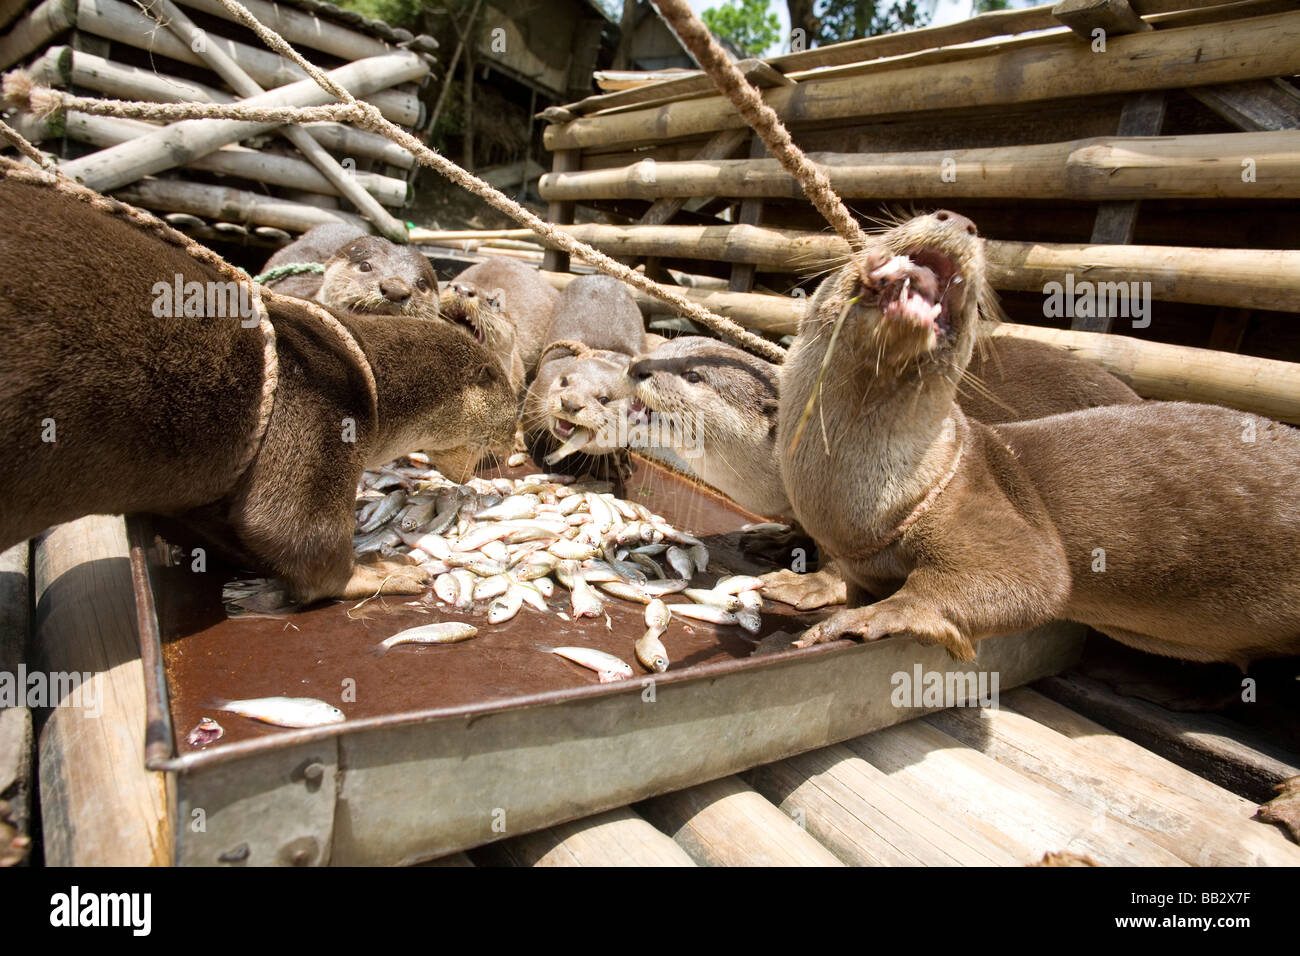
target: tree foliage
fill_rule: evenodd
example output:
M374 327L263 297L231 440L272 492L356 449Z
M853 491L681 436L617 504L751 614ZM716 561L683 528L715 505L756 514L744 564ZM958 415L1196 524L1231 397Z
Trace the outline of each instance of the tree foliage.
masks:
M926 25L929 21L932 11L924 0L787 0L792 29L803 30L800 40L805 48L873 36Z
M729 40L749 55L762 55L781 39L779 17L770 11L769 0L729 0L725 5L704 10L700 17L711 31Z

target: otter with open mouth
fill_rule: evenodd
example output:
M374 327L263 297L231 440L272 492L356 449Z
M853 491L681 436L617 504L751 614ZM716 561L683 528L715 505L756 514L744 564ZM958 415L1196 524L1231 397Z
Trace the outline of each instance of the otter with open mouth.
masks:
M577 455L563 467L611 475L625 469L626 450L622 447L630 392L626 379L627 365L644 344L645 333L641 313L627 288L615 278L594 275L575 278L559 297L546 346L542 351L536 374L524 402L523 429L530 450L536 459L552 467Z
M1158 402L1102 407L993 427L968 419L954 400L958 380L971 358L980 312L997 307L984 279L983 251L972 222L941 210L893 228L819 288L782 371L777 440L782 478L798 521L836 561L849 583L848 607L803 634L802 647L850 634L869 640L896 634L943 646L956 658L970 660L980 638L1027 630L1054 618L1075 619L1139 650L1196 661L1232 661L1243 667L1255 658L1300 653L1300 500L1300 434L1283 424L1218 406Z
M461 326L498 359L515 394L521 394L525 384L525 367L518 350L516 328L504 313L504 291L499 289L484 293L472 285L453 279L445 287L440 298L440 313L443 319Z

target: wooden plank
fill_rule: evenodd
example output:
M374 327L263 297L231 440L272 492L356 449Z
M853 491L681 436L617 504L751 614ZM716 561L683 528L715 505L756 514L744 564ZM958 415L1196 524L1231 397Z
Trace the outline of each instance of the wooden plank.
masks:
M637 810L659 829L667 833L700 865L719 866L843 866L838 858L765 798L735 775L658 797L637 805Z
M1019 861L1002 843L990 840L952 815L938 811L842 745L833 745L756 768L741 776L788 815L803 821L809 832L846 864L866 866L1018 865Z
M1135 829L1103 813L1093 811L970 748L923 721L915 720L849 741L845 746L915 793L915 800L927 802L1001 843L1023 863L1038 862L1046 852L1066 851L1089 856L1103 865L1185 865L1182 860Z
M25 541L0 553L0 674L14 682L15 700L0 702L0 868L26 858L30 841L34 781L33 774L34 743L31 712L26 705L25 688L16 687L19 666L25 662L30 632L30 600L29 543Z
M1288 75L1300 71L1300 11L1236 21L1230 31L1217 24L1165 29L1111 38L1105 55L1094 54L1073 36L985 53L952 62L910 65L904 60L871 74L803 81L797 87L768 90L765 100L787 124L840 121L858 117L1041 101L1065 97L1226 83ZM563 126L548 127L543 138L548 149L586 148L656 142L742 126L744 121L724 98L712 97L595 117L583 117Z
M1289 753L1226 719L1210 714L1175 713L1146 701L1123 697L1096 681L1076 674L1045 679L1035 685L1035 689L1164 757L1199 774L1233 792L1260 803L1273 798L1275 785L1300 773L1300 755Z
M733 263L729 283L729 291L743 293L753 292L756 269L755 264L743 263ZM737 218L737 224L744 226L758 226L762 223L763 209L763 200L751 198L742 202ZM751 161L758 161L768 154L765 145L760 137L755 134L751 137L749 156Z
M1052 8L1052 15L1067 26L1083 40L1090 42L1094 39L1093 31L1100 28L1107 36L1151 30L1151 26L1143 21L1126 0L1063 0Z
M1147 137L1158 136L1164 121L1166 98L1163 91L1144 91L1129 98L1122 109L1117 134L1124 137L1142 136ZM1102 245L1130 245L1134 238L1139 207L1137 199L1119 202L1106 202L1099 205L1090 241ZM1070 327L1081 331L1110 332L1115 318L1108 313L1100 313L1090 316L1075 316ZM1109 11L1126 8L1125 0L1105 0Z
M1191 865L1206 866L1300 865L1300 848L1274 829L1251 821L1255 808L1246 811L1227 793L1215 805L1189 795L1178 786L1178 774L1148 775L1087 748L1015 711L992 708L954 708L923 718L927 723L991 758L1091 810L1125 822Z
M1088 200L1210 198L1268 199L1300 197L1300 131L1201 134L1158 137L1132 125L1120 135L1030 145L871 153L814 152L809 157L820 165L838 194L844 198L995 198ZM804 198L798 183L775 160L753 155L747 159L716 158L706 149L692 159L633 163L628 166L546 174L539 181L539 193L547 200L656 199L652 211L664 203L683 204L688 197ZM1243 182L1240 173L1244 155L1256 161L1256 182ZM951 162L953 182L939 182L933 173ZM1162 94L1138 94L1144 102L1156 98L1163 113ZM641 224L660 224L667 219L642 217ZM1158 117L1149 115L1147 129L1155 129Z
M750 134L741 128L721 131L713 135L694 157L693 162L707 162L727 159L745 140ZM657 199L639 220L639 225L661 225L667 223L685 204L687 195L675 191L673 195ZM580 168L572 173L557 173L558 178L563 179L568 175L581 175ZM542 182L548 178L544 175L539 182L539 195L542 191ZM661 166L656 163L655 172L658 179Z
M561 226L573 223L576 209L575 203L568 201L548 202L546 221L554 225ZM556 174L563 174L581 168L581 150L559 150L554 152L552 170ZM548 271L562 273L569 272L569 253L556 249L547 249L544 255L542 268Z
M1300 92L1290 83L1280 78L1273 78L1212 87L1191 88L1188 92L1219 115L1243 130L1283 130L1300 128Z
M501 866L692 866L696 865L682 848L628 807L621 807L579 820L551 827L470 851L470 857L478 865Z
M125 527L120 517L90 516L52 529L37 543L33 571L36 606L34 621L38 665L47 672L91 673L89 696L99 707L75 706L68 700L51 712L39 735L39 779L45 863L52 866L118 866L165 865L171 858L164 775L144 770L145 698Z

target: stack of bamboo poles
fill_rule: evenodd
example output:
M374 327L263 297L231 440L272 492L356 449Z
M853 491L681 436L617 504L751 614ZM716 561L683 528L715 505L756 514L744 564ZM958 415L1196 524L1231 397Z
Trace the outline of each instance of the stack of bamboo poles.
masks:
M64 170L89 186L151 210L201 238L242 236L276 244L321 223L346 221L405 242L405 228L397 214L408 201L414 157L382 136L338 124L318 123L299 128L198 119L164 127L140 120L69 111L47 117L21 112L9 120L21 133L61 160ZM216 0L147 0L0 0L0 70L25 69L34 82L94 97L169 102L227 103L255 97L259 106L312 105L330 100L296 65L268 50ZM249 0L248 9L333 73L350 91L377 105L391 121L417 131L427 121L425 95L437 42L309 0L288 4Z
M984 15L961 23L872 38L738 64L855 211L948 207L973 218L986 238L990 283L1002 293L1012 323L1003 332L1050 339L1107 365L1149 397L1213 401L1300 423L1300 365L1236 354L1254 328L1253 348L1286 360L1300 356L1300 292L1300 110L1300 11L1283 0L1065 0L1059 4ZM687 293L750 328L776 336L794 332L814 279L842 260L846 250L704 74L687 72L655 82L641 82L542 113L554 167L539 183L550 219L574 236L663 280L673 271L704 274L725 285ZM1046 305L1051 284L1121 284L1128 290L1150 290L1151 315L1074 315ZM562 284L570 263L551 249L543 265ZM579 204L602 213L608 223L574 225Z

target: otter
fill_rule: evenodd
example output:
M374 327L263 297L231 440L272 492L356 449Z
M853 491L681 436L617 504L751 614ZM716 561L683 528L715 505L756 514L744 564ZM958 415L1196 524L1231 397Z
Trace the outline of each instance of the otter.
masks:
M547 283L536 269L512 259L498 257L470 266L455 277L454 284L460 290L456 296L463 301L475 295L496 298L500 310L515 328L516 347L525 378L530 379L536 372L542 349L548 342L548 332L561 294ZM473 308L462 304L462 308Z
M534 457L553 465L579 450L586 456L570 463L582 469L605 468L611 463L599 459L617 452L625 459L622 441L630 395L626 378L627 365L644 344L644 329L641 314L631 294L620 281L604 275L579 276L560 294L535 377L525 397L522 423L525 436Z
M635 359L627 371L634 396L630 409L635 422L642 422L650 411L667 417L666 424L655 430L676 439L672 447L700 479L723 492L749 511L772 518L790 518L790 504L781 480L776 450L779 367L718 339L682 335ZM958 402L969 416L989 424L1033 418L1104 405L1142 402L1140 396L1114 375L1057 347L1027 340L999 337L982 342L966 372Z
M522 395L526 382L526 368L519 351L516 326L503 313L504 290L498 289L482 293L474 285L464 283L457 279L448 283L441 294L439 307L442 317L473 330L478 341L486 345L499 360L506 371L512 388L517 395Z
M357 226L343 223L331 223L314 227L270 257L262 269L262 275L278 268L295 264L320 265L324 272L291 274L265 281L266 286L278 293L316 301L339 311L380 315L401 315L422 318L438 317L439 284L428 259L412 246L401 246L381 237L367 234Z
M1300 434L1282 423L1215 406L1159 402L1107 406L992 427L967 417L955 401L957 381L971 359L980 315L995 308L974 223L943 209L893 228L820 285L781 373L777 439L781 473L797 521L835 560L849 583L848 607L807 631L797 644L807 646L851 634L870 641L893 634L944 647L957 659L970 660L984 637L1027 630L1054 618L1074 619L1138 650L1195 661L1229 661L1245 667L1253 658L1300 653L1300 500ZM826 356L834 326L841 328L835 351Z
M443 322L333 312L317 304L261 290L238 270L145 212L99 195L64 178L0 159L0 218L9 223L40 222L40 229L0 235L0 274L6 276L0 323L8 344L0 360L0 430L9 451L0 464L0 547L8 547L52 525L92 513L150 513L175 516L220 543L252 567L283 578L295 601L419 592L426 576L413 567L358 566L352 552L355 489L363 471L414 450L426 450L435 465L457 481L467 478L483 454L509 452L515 404L503 372L482 347ZM204 289L231 293L217 311L202 308ZM195 290L194 311L171 300L171 288Z

